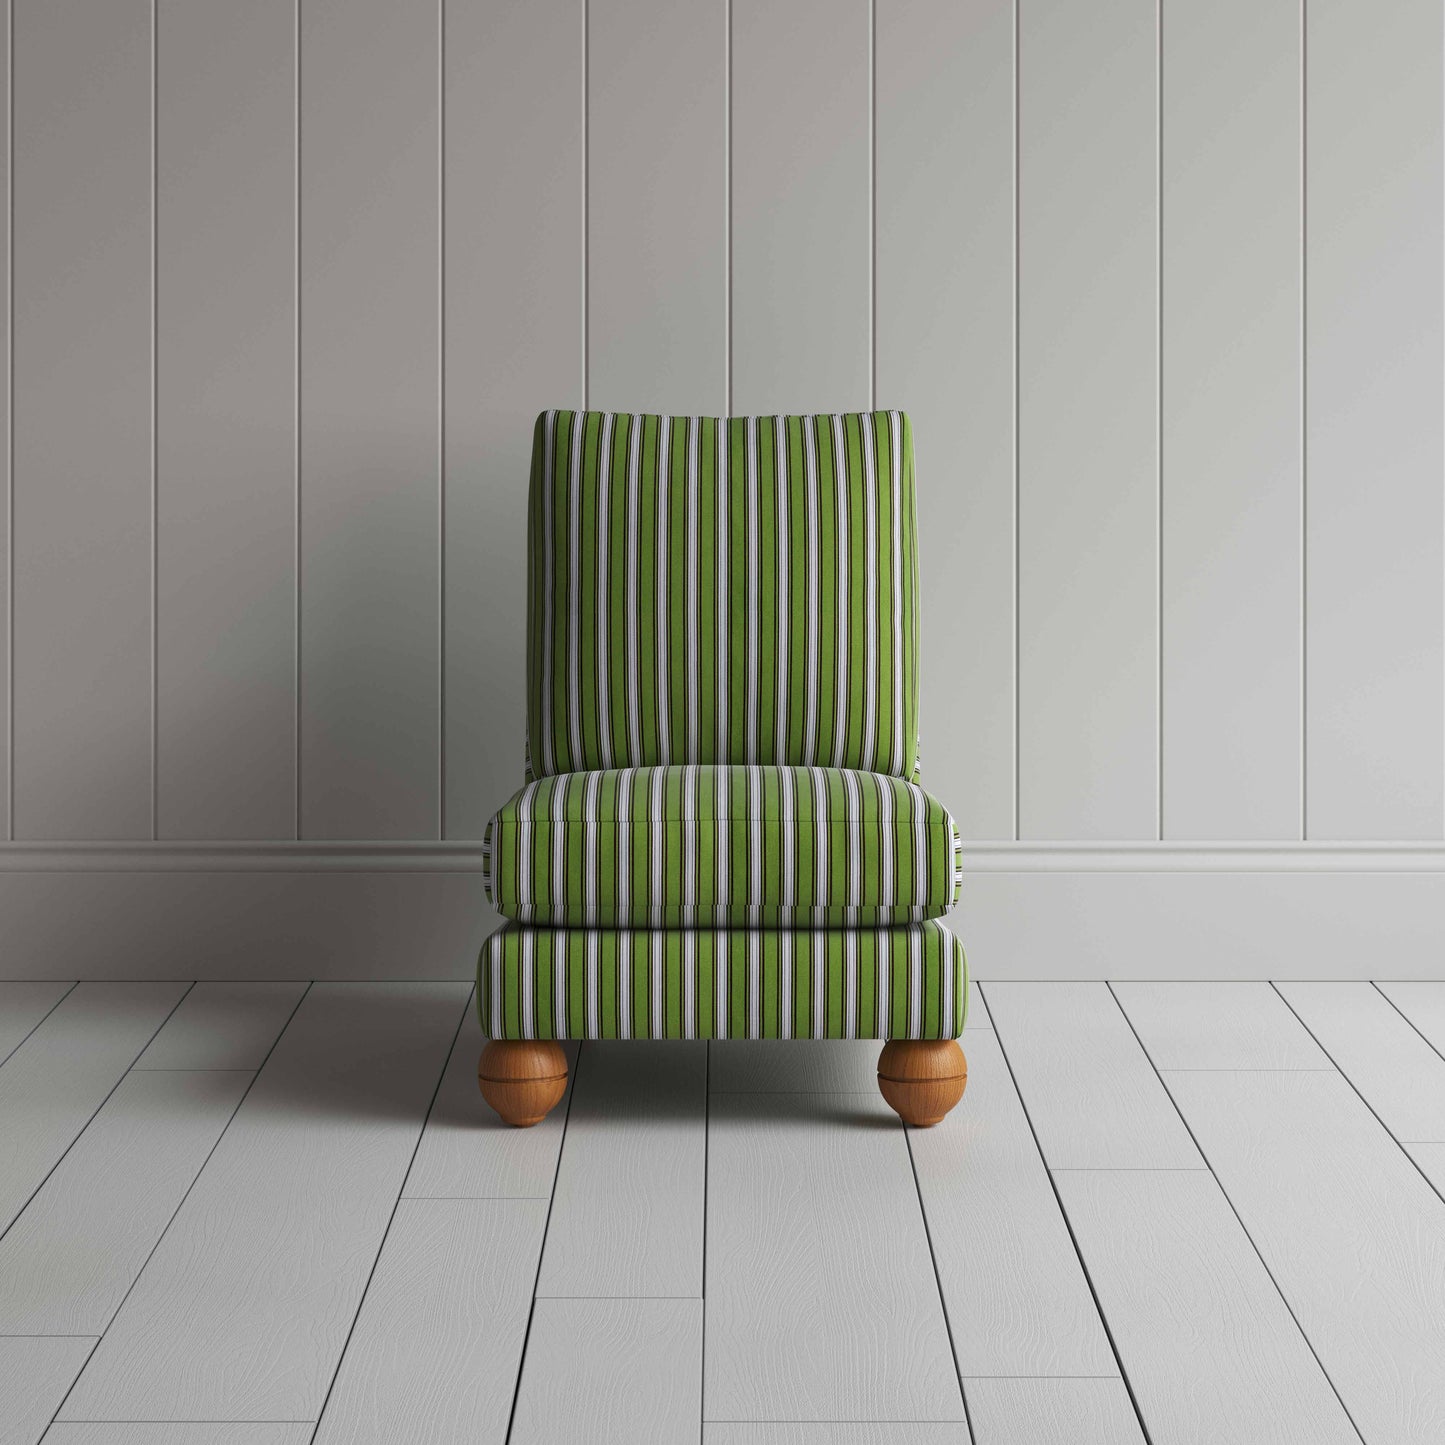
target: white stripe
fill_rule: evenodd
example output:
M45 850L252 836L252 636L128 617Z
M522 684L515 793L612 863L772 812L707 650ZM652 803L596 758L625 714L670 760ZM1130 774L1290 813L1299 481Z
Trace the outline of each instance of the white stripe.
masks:
M849 619L847 612L849 577L848 567L850 543L846 451L841 415L834 415L831 419L834 453L833 463L835 502L835 553L837 558L835 604L835 622L837 654L834 676L835 716L832 761L834 767L843 767L845 759L849 671L848 638Z
M619 1011L618 1037L623 1039L632 1038L632 986L634 943L637 937L635 933L623 931L617 935L617 987Z
M571 753L568 762L570 770L581 766L583 759L580 728L581 704L581 470L584 419L582 412L573 413L568 500L570 539L568 561L569 608L566 634L568 693L568 731Z
M663 766L670 762L670 734L669 663L667 627L669 596L668 558L671 478L670 457L671 417L660 417L658 431L656 539L656 629L654 639L654 658L658 707L658 759Z
M779 764L787 763L789 636L793 618L787 595L791 523L791 495L788 470L789 455L785 419L781 416L774 418L775 535L778 551L775 602L777 618L776 651L775 731L773 761Z
M642 430L641 418L629 418L630 431L627 488L627 576L626 582L627 628L626 664L628 737L627 763L636 765L641 759L640 694L641 661L640 655L639 537L640 491L640 441Z
M716 506L716 538L715 573L717 633L716 728L715 761L722 764L730 761L729 736L729 664L730 618L728 608L728 549L730 510L728 420L719 419L716 430L717 450L714 474Z
M748 936L748 1037L755 1039L761 1037L761 942L759 933L752 931Z
M922 936L918 930L911 930L909 936L909 978L908 995L910 1037L919 1038L922 1032L922 985L923 981L922 960Z
M780 1002L779 1037L790 1040L793 1036L793 1024L796 958L796 934L792 929L780 933L781 998Z
M552 543L554 524L553 481L557 411L547 411L543 429L542 512L541 536L538 543L542 551L543 584L539 601L541 668L541 721L542 769L544 773L555 773L555 751L553 741L553 709L550 683L553 675L553 611L555 592Z
M810 956L812 964L812 1004L813 1024L812 1037L819 1039L825 1037L826 1025L826 969L827 951L826 947L827 931L815 928L810 934Z
M597 614L595 651L598 694L598 726L602 769L613 767L610 697L610 641L609 614L610 580L607 574L610 526L610 499L614 414L608 413L602 417L599 445L599 470L597 516L597 561L596 574Z
M747 563L747 665L746 670L745 763L752 764L758 760L759 692L758 677L760 669L759 638L759 566L757 448L756 426L750 417L746 426Z
M817 756L819 652L823 620L820 615L819 596L821 559L818 483L818 442L816 418L807 418L801 424L807 498L808 568L806 634L806 695L802 763L814 764L822 760Z
M901 774L906 743L903 733L904 714L903 703L903 631L902 560L903 556L901 426L901 414L891 410L888 414L890 438L890 480L892 501L893 589L892 666L894 723L889 772L895 775Z
M698 1034L695 1026L697 967L697 933L691 929L682 934L682 976L683 990L682 1013L682 1036L687 1039L695 1038Z
M864 415L860 420L864 474L865 519L864 524L865 557L864 680L864 707L861 767L876 771L878 763L875 753L877 736L878 680L877 636L878 615L877 461L873 417Z
M685 660L687 697L687 761L695 761L698 756L699 729L698 696L700 649L699 614L699 487L701 418L695 416L689 419L690 433L687 461L687 475L686 646Z
M586 946L586 1015L589 1038L601 1037L600 1014L600 935L595 931L588 931Z
M564 1038L567 1034L567 1004L566 971L567 947L571 931L555 931L550 938L553 956L554 1030L554 1038Z

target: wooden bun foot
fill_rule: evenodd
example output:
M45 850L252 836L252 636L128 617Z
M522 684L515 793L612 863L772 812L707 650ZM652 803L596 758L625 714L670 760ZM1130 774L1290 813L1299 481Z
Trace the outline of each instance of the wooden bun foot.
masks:
M478 1070L480 1090L484 1099L507 1124L519 1127L530 1127L540 1122L564 1095L567 1081L566 1057L560 1045L552 1041L511 1041L493 1040L486 1045L481 1055Z
M917 1127L929 1127L939 1122L961 1099L966 1086L967 1068L965 1056L957 1041L892 1040L885 1043L878 1062L878 1083L884 1099L906 1124Z

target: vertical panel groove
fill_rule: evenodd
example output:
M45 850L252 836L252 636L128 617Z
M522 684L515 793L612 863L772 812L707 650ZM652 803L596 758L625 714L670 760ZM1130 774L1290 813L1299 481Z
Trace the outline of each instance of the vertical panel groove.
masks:
M732 201L733 181L733 107L732 103L733 17L733 0L724 0L724 94L725 116L724 135L725 213L724 252L725 314L724 337L725 413L731 417L733 409L733 205Z
M1156 74L1155 135L1156 157L1156 326L1155 330L1156 406L1155 418L1156 476L1155 595L1156 620L1156 838L1161 842L1164 837L1164 381L1164 201L1163 146L1164 98L1163 0L1156 0Z
M1020 534L1019 523L1020 451L1020 247L1020 207L1019 203L1021 66L1020 61L1020 0L1013 0L1012 17L1013 114L1012 153L1012 260L1013 264L1012 329L1012 485L1011 508L1012 552L1012 754L1012 835L1015 842L1020 840L1021 753L1019 664L1020 660Z
M150 0L151 54L150 120L151 124L150 184L151 194L150 280L151 284L150 327L150 605L150 836L153 841L158 838L159 796L159 740L158 735L159 689L158 645L159 615L158 521L159 511L158 452L159 440L158 289L158 0Z
M7 0L7 203L6 300L7 343L6 524L6 838L14 840L14 506L14 158L14 0Z
M1308 840L1308 568L1308 482L1309 460L1308 437L1308 224L1307 155L1308 135L1307 0L1299 0L1299 88L1300 98L1299 173L1299 257L1300 279L1299 342L1300 371L1299 418L1300 476L1299 521L1300 584L1299 589L1299 840Z
M302 321L301 258L302 222L302 0L294 0L294 102L293 125L294 149L293 295L294 323L293 384L294 405L293 426L294 447L293 538L293 696L294 837L298 842L302 837L302 756L301 752L302 680Z
M582 197L582 262L581 295L582 321L581 392L583 409L590 409L591 353L590 300L590 237L591 227L590 204L590 0L582 0L581 9L582 35L582 158L581 175Z
M877 409L877 183L877 0L869 0L868 78L869 104L869 156L868 165L869 231L868 342L870 407Z
M437 316L437 453L438 457L437 600L438 613L437 732L438 765L437 782L438 840L445 840L447 833L446 748L446 549L445 544L447 481L446 423L446 269L446 203L445 199L446 115L445 61L447 0L438 0L438 42L437 65L438 106L437 161L438 211Z

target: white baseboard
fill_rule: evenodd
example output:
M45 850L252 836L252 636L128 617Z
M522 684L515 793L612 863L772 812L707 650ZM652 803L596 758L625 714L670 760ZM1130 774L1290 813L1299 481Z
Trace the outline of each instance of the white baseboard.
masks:
M478 843L208 843L0 844L0 978L454 979L471 977L479 944L497 921L482 896ZM970 844L963 902L948 922L966 943L974 976L982 979L1307 978L1445 979L1445 845Z

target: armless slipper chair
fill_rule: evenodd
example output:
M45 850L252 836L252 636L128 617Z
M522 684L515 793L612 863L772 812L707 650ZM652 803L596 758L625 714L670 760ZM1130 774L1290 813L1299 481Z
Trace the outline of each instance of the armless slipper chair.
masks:
M886 1039L877 1072L884 1099L911 1125L936 1124L963 1095L967 1067L958 1043L968 998L964 951L938 920L956 901L960 880L960 834L946 810L917 784L916 529L911 433L902 412L721 419L548 411L535 426L528 523L527 783L490 821L483 844L485 893L506 923L483 944L478 969L482 1095L507 1123L537 1124L565 1093L566 1059L558 1039Z

